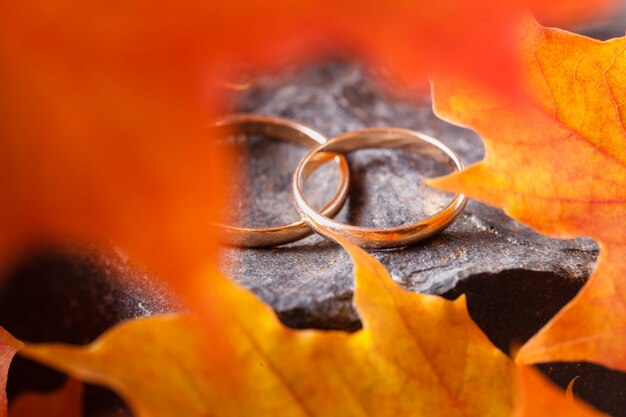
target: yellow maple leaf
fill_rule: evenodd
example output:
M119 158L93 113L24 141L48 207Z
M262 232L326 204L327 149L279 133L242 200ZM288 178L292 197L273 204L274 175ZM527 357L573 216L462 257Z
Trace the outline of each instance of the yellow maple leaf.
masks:
M486 158L463 172L432 181L434 186L463 193L504 209L508 214L545 234L557 237L590 236L600 243L601 251L597 268L587 284L572 302L568 305L519 351L518 360L524 363L552 361L592 361L626 371L626 210L626 139L624 106L626 102L626 37L603 42L555 29L547 29L528 19L524 27L522 42L523 76L529 96L528 102L514 105L499 97L460 81L433 80L434 109L440 117L475 129L485 141Z
M493 346L470 319L463 298L451 302L436 296L408 293L395 283L380 263L360 249L346 242L342 242L354 259L356 280L355 302L363 321L363 329L355 333L291 330L282 326L271 309L245 290L213 271L212 283L221 301L223 324L235 359L230 365L238 383L230 384L222 377L223 367L202 354L206 340L200 322L191 315L177 315L139 319L122 324L106 333L89 346L79 347L56 344L27 345L23 351L26 356L57 368L87 382L103 384L117 391L129 404L138 417L183 415L190 417L214 415L227 416L396 416L400 415L415 416L513 416L519 382L533 398L551 390L543 378L535 376L528 385L518 377L514 366L505 355ZM601 413L572 404L569 416L593 417ZM556 414L529 414L524 411L520 417Z

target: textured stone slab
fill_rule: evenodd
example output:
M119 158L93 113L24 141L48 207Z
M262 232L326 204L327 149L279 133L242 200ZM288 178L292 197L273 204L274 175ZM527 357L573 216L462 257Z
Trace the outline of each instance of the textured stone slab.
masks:
M459 282L474 277L506 271L550 273L574 281L583 281L590 273L597 255L597 247L589 240L556 240L547 238L512 220L499 210L477 202L470 202L462 216L444 233L416 246L404 249L372 252L390 271L394 279L410 290L441 295L455 288ZM313 67L260 78L249 91L241 94L233 110L288 117L301 121L331 136L355 129L385 126L413 128L440 139L457 152L468 163L479 161L484 153L480 139L470 131L450 125L434 116L428 94L423 94L412 102L386 92L357 66L334 62ZM345 252L336 245L318 236L278 248L253 250L228 248L223 251L222 269L258 294L276 310L284 321L292 326L348 329L359 327L359 322L351 303L353 285L352 266ZM349 201L336 219L356 225L382 227L396 226L434 213L450 201L450 195L427 187L422 179L446 173L445 167L424 156L404 150L364 150L349 155L352 176ZM233 221L246 226L275 225L298 219L289 199L289 181L298 160L307 151L294 145L267 138L237 138L237 143L243 151L240 157L241 180L232 188L241 192L232 199ZM330 196L337 180L335 172L329 167L313 177L308 187L310 199L319 205Z

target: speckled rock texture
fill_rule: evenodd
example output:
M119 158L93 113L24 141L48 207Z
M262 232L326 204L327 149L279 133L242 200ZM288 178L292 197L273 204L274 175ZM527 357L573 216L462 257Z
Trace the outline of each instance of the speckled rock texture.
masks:
M573 282L582 282L589 276L597 255L597 246L590 240L557 240L544 237L506 216L502 211L477 202L470 202L458 220L443 233L413 247L372 252L389 270L394 279L411 291L445 295L461 282L483 274L499 274L507 271L549 273ZM338 62L329 62L317 66L259 78L251 89L238 97L235 110L291 118L316 128L330 137L349 131L369 127L401 127L419 130L442 141L459 154L467 164L481 160L484 151L480 139L471 131L456 127L439 119L432 113L429 95L425 92L410 101L384 90L374 77L357 66ZM315 235L299 242L270 249L224 249L222 269L258 294L275 309L284 321L292 326L343 329L358 329L359 321L351 303L353 285L352 266L347 254L337 245ZM425 155L406 150L372 149L358 151L349 155L351 176L349 201L336 219L351 224L374 227L396 226L427 217L445 206L451 199L451 195L430 188L423 183L424 178L445 174L450 169ZM297 162L307 150L296 145L268 138L237 138L236 143L241 150L237 168L243 173L232 188L239 191L230 210L233 223L246 226L275 225L289 222L299 218L290 200L290 179ZM336 167L329 166L312 177L308 184L307 196L320 207L330 196L337 183Z

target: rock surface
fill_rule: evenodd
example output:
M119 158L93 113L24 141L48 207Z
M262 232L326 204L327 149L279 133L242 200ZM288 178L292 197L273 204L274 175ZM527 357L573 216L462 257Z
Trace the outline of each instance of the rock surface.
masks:
M597 254L597 246L590 240L557 240L544 237L506 216L502 211L477 202L470 202L462 215L445 232L414 247L372 252L388 269L395 280L411 291L438 294L445 294L472 277L515 271L519 274L550 273L579 286L591 273ZM444 142L459 154L466 163L479 162L484 152L480 139L470 131L456 127L439 119L433 114L429 97L425 92L412 101L384 91L374 78L357 66L336 62L329 62L315 67L289 71L257 79L252 88L239 96L233 110L292 118L316 128L330 137L344 132L367 127L401 127L419 130ZM360 323L351 303L353 285L352 268L348 255L338 246L318 236L312 236L299 242L271 249L224 249L222 267L225 272L255 292L275 309L283 321L291 326L342 329L357 329ZM361 150L350 155L351 181L349 200L337 219L352 224L375 227L395 226L431 215L450 201L451 195L427 187L422 179L444 174L448 169L426 157L403 150L373 150ZM296 164L306 150L295 145L266 138L237 138L237 145L243 149L237 169L243 173L233 188L240 191L230 208L233 222L240 225L253 226L285 224L298 218L290 200L289 185ZM330 196L337 181L336 173L330 167L310 180L308 195L318 205Z

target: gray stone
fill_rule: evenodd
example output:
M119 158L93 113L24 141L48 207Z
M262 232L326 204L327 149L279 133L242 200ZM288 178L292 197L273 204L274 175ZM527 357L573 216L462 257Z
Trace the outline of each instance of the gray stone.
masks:
M499 210L478 202L470 202L458 220L442 234L410 248L372 252L388 269L394 279L409 290L426 293L444 294L455 288L459 282L473 277L509 271L548 272L580 283L589 276L597 255L597 246L590 240L557 240L548 238L511 219ZM259 78L251 89L238 96L232 110L288 117L310 125L330 136L365 127L390 126L416 129L441 140L453 149L468 163L479 161L484 152L480 139L471 131L456 127L439 119L433 114L428 93L422 93L409 99L385 89L358 66L337 62L328 63ZM246 249L224 248L222 258L222 270L256 293L274 308L285 323L297 327L358 329L359 321L351 302L353 287L352 265L346 253L335 244L315 235L299 242L270 249ZM447 169L427 157L404 150L372 150L359 151L350 155L351 185L349 200L337 219L352 224L377 227L395 226L431 215L450 201L451 195L429 188L422 179L445 174ZM296 164L306 149L268 138L237 138L236 143L242 150L237 167L243 174L233 186L232 223L249 226L275 225L292 221L299 218L290 201L289 183ZM307 196L319 206L331 195L337 180L335 171L329 166L314 175L308 185Z

